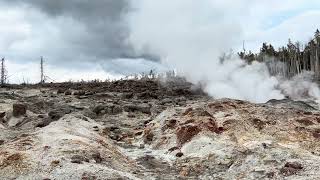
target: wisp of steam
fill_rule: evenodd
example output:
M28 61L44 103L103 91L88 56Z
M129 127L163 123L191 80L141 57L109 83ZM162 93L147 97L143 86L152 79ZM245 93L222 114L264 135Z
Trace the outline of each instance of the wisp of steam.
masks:
M307 95L319 100L320 94L318 86L307 79L305 75L297 77L290 81L277 77L271 76L266 64L255 62L249 65L240 59L235 55L226 55L221 59L221 55L227 50L242 42L243 32L243 27L240 20L231 15L238 11L246 12L244 5L235 3L234 7L229 7L230 2L226 1L226 3L214 1L206 0L200 2L189 0L175 0L170 3L159 1L151 1L143 0L136 4L138 10L133 13L130 20L131 24L131 41L136 43L137 51L142 50L146 47L161 57L163 63L167 66L177 70L178 74L185 76L190 81L194 83L202 82L207 93L213 97L218 98L232 98L246 100L253 102L265 102L271 99L282 99L286 96L299 99L305 96L303 94L307 93Z

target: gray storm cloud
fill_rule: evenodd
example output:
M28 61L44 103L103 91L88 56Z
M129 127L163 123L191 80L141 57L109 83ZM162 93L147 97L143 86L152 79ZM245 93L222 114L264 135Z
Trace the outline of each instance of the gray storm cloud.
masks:
M75 61L87 61L100 60L104 61L112 59L121 58L133 59L142 58L154 61L159 61L157 57L145 51L137 53L132 46L128 39L130 32L127 21L127 14L132 10L130 6L130 1L126 0L94 0L92 1L86 0L9 0L0 2L11 7L23 7L23 11L35 10L39 11L46 16L43 23L52 22L54 28L48 30L53 31L52 29L57 29L54 33L43 31L41 35L51 39L46 40L47 45L50 52L36 52L47 56L54 61L62 60L61 62L68 60ZM35 22L32 18L32 31L40 31L42 27L40 22ZM55 36L50 35L56 33L60 42L54 43Z

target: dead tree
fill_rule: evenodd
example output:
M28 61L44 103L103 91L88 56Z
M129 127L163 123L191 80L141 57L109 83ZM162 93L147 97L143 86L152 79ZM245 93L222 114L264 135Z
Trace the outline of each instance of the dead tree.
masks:
M1 86L4 86L6 82L7 77L6 76L5 62L5 58L2 58L1 61Z
M293 43L289 38L288 45L280 47L278 51L274 50L273 46L263 43L259 53L255 54L242 52L238 53L240 57L245 60L249 63L253 61L265 62L270 60L270 57L275 58L268 64L271 65L271 70L279 71L278 67L279 63L286 67L283 69L280 69L286 71L283 73L285 77L290 78L298 74L300 74L304 71L309 71L313 72L316 78L320 81L320 31L316 29L314 36L308 43L303 46L300 42Z
M40 66L40 74L41 72L40 77L41 81L40 79L40 84L44 84L45 82L44 67L43 68L44 62L43 58L41 55Z

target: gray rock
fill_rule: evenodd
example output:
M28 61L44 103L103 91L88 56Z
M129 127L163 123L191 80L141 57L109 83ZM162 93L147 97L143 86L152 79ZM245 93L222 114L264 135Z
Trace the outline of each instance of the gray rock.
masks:
M122 95L121 93L121 98L124 99L130 99L134 97L134 94L132 93L123 93Z
M94 92L89 91L85 93L85 96L90 96L94 95Z
M274 106L278 107L289 108L292 108L297 110L308 111L314 111L318 109L312 106L308 103L303 101L296 101L289 99L275 100L277 99L271 99L265 104Z
M169 104L173 102L173 100L169 98L166 98L160 101L161 106L162 105Z
M61 107L61 108L53 110L48 113L48 117L43 119L42 120L41 122L36 125L36 127L41 127L41 128L49 125L50 123L58 120L66 114L70 114L73 110L69 107Z
M65 89L58 89L57 92L57 94L63 94L65 91Z
M96 152L92 154L92 158L97 162L95 163L102 163L103 159L100 154L99 152Z
M71 162L73 163L82 164L84 162L89 162L89 159L83 156L77 155L75 155L71 157Z
M128 104L124 106L124 110L127 112L140 112L148 114L151 114L151 108L149 104L141 104L137 105L133 104Z
M49 112L48 115L50 118L50 119L54 120L58 120L59 119L66 114L70 114L72 111L72 109L68 107L64 107L62 108L56 109Z
M78 99L88 99L89 97L85 95L81 95L83 96L77 96Z
M72 95L72 92L69 90L67 90L63 93L66 95Z
M15 117L19 117L25 115L27 110L27 106L24 104L13 104L13 116Z
M80 91L75 91L73 95L78 96L82 96L86 95L86 92L82 90L78 90Z
M116 104L113 108L112 113L115 114L119 114L123 112L121 111L123 111L121 106L117 105Z
M92 111L97 114L97 115L101 113L101 111L105 109L105 106L103 105L99 105L95 107L94 107Z
M6 112L0 112L0 120L1 120L6 116Z
M98 115L108 114L113 115L119 114L123 111L121 106L113 104L107 104L103 105L99 105L95 107L94 107L92 111Z

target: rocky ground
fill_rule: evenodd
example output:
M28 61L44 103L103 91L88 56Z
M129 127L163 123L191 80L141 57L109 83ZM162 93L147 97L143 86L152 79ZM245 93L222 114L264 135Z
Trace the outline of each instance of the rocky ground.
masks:
M0 179L64 180L73 179L89 180L104 179L320 179L320 113L317 105L309 102L286 100L272 100L263 104L255 104L244 101L228 99L212 99L190 84L183 81L168 82L164 83L152 80L130 80L105 83L79 83L47 84L43 86L16 87L2 88L0 94Z

